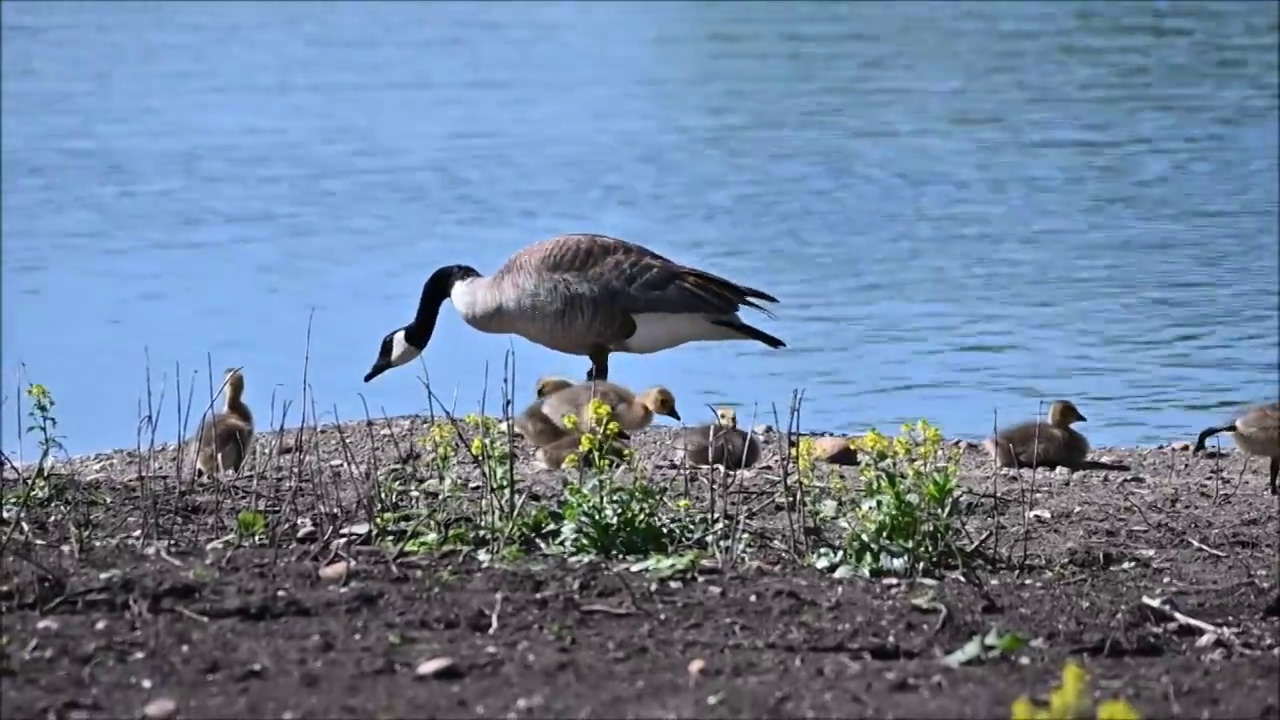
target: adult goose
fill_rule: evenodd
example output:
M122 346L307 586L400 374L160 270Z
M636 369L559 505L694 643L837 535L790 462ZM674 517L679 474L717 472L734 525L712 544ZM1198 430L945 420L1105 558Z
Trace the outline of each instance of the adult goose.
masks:
M414 321L385 335L365 383L394 367L406 364L420 355L431 338L442 303L449 298L466 323L481 332L517 335L555 351L588 357L592 364L587 380L608 380L608 356L613 352L649 354L694 341L754 340L775 348L787 347L783 341L744 322L737 313L745 305L773 318L773 314L755 301L779 302L769 294L678 263L637 244L600 234L569 234L537 242L515 253L491 277L483 277L473 266L449 265L437 269L424 284Z
M1272 495L1278 494L1277 480L1280 475L1280 402L1253 406L1227 425L1209 427L1200 433L1193 449L1193 455L1204 451L1208 439L1218 433L1224 432L1231 433L1236 445L1248 454L1269 458L1269 490Z

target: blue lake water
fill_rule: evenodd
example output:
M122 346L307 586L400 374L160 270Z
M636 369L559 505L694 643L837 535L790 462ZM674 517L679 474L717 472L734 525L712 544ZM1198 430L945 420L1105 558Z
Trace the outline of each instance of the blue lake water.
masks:
M710 416L703 403L785 406L792 388L806 388L805 427L854 431L926 416L954 436L981 437L993 422L1035 415L1042 400L1071 396L1090 420L1083 428L1097 445L1147 443L1189 436L1241 403L1277 398L1280 375L1277 4L1268 2L770 3L86 3L3 3L3 411L3 448L17 446L17 367L53 391L67 447L75 454L133 444L147 374L168 393L159 439L175 437L174 376L208 396L207 367L245 366L249 401L265 425L273 399L299 399L309 315L314 312L308 374L323 419L361 417L361 394L375 414L415 413L427 407L415 364L361 383L384 333L411 320L422 283L437 265L465 262L490 273L516 248L566 231L612 234L779 296L778 319L748 318L790 344L778 352L750 342L692 344L656 356L614 355L611 378L635 387L667 383L688 420ZM467 328L447 304L425 360L434 389L467 410L478 406L487 361L496 384L506 349L515 348L521 405L539 374L583 375L587 361Z

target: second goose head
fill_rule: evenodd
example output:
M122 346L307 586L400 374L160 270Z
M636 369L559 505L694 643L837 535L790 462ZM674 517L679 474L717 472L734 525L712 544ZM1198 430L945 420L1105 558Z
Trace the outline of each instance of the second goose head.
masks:
M363 378L366 383L392 368L406 364L420 356L432 336L441 306L445 300L450 298L455 286L459 283L481 277L477 269L464 265L449 265L437 269L424 284L415 316L412 322L387 334L382 340L376 360Z

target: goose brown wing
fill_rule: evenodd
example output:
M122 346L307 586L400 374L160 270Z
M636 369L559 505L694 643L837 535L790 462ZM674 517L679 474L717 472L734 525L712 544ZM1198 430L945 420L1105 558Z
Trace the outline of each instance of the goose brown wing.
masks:
M743 305L773 316L771 312L755 301L777 302L776 298L762 291L735 283L711 273L682 265L639 245L603 235L579 234L561 236L533 244L516 253L499 272L517 274L535 274L596 308L614 308L627 314L701 312L727 315L737 312Z

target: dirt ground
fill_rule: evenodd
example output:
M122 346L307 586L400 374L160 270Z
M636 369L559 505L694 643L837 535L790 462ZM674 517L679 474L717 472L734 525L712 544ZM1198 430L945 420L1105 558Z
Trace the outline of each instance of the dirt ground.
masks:
M925 582L837 578L794 561L785 508L757 504L751 521L758 551L725 563L705 561L697 572L658 580L618 565L536 557L498 568L480 563L471 553L415 556L337 539L336 527L361 520L361 490L380 467L414 461L422 420L400 419L259 439L259 470L216 489L179 478L172 449L81 457L64 467L93 502L63 518L34 507L5 548L1 580L4 718L99 718L176 715L190 718L477 717L1005 717L1018 694L1047 695L1068 656L1082 660L1100 697L1126 696L1147 717L1280 717L1280 619L1276 615L1280 504L1266 490L1265 464L1231 451L1194 458L1184 447L1098 451L1094 457L1130 464L1131 471L993 473L977 447L964 444L963 483L977 509L969 533L1001 563ZM939 659L995 627L1017 633L1031 643L1014 654L951 669ZM634 440L656 479L683 485L691 473L666 463L669 432L652 429ZM272 520L272 540L251 546L226 541L236 512L249 498ZM765 496L782 464L776 457L742 476L737 492L744 497ZM558 474L528 469L529 448L520 448L517 478L553 493ZM318 568L346 557L354 562L343 580L320 578ZM1144 595L1182 613L1182 621L1143 603ZM452 662L430 676L419 665L435 657ZM59 527L79 527L80 542Z

